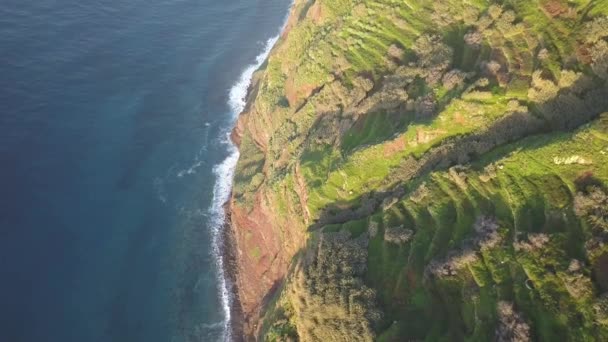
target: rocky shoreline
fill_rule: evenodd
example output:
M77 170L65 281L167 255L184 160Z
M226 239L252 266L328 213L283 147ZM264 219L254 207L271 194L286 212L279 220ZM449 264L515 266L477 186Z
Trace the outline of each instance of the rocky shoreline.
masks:
M226 280L227 288L230 294L230 320L229 325L231 341L244 341L243 320L243 314L241 305L239 299L239 294L237 284L238 271L236 239L232 228L230 216L230 202L224 203L225 219L222 235L222 244L221 249Z
M238 258L239 252L235 227L232 223L232 217L231 204L233 195L232 191L229 200L223 206L225 213L225 220L222 232L221 248L222 256L224 263L224 273L226 278L227 288L231 296L230 307L230 318L229 327L231 340L239 342L247 340L245 332L245 328L246 322L240 297L238 284L239 274ZM242 114L248 112L252 105L258 88L259 80L259 74L256 70L247 91L245 108L239 115L231 132L230 137L231 142L238 148L240 148L240 143L239 124Z
M260 320L265 306L281 284L285 273L294 253L302 247L297 241L303 241L301 236L292 236L287 244L276 237L268 237L275 231L277 222L270 222L270 208L261 208L262 195L256 197L256 209L246 213L235 201L234 184L233 179L232 191L229 201L224 204L225 216L224 229L222 233L222 255L227 286L231 296L230 310L231 320L229 324L233 341L255 341L261 327ZM289 33L296 25L300 17L302 10L306 8L307 1L294 0L285 23L279 35L279 39L259 69L254 72L247 90L244 108L239 114L230 135L231 142L242 152L242 138L249 133L248 119L260 115L254 107L261 85L266 74L265 67L272 56L279 49ZM272 255L271 260L263 257L259 260L252 260L246 252L250 246L243 238L248 234L254 234L250 241L257 241L264 254Z

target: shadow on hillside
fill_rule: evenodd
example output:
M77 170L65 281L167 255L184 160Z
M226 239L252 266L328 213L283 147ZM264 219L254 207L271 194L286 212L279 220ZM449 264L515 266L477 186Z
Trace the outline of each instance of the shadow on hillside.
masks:
M530 105L531 112L516 112L499 120L483 131L468 135L448 139L433 147L419 158L409 157L385 179L381 187L383 191L368 192L351 201L342 201L333 203L323 208L318 220L309 227L309 231L317 230L326 225L346 222L363 218L370 215L382 206L403 196L406 191L405 183L437 170L444 170L455 165L466 164L476 160L491 150L533 135L544 134L559 131L571 131L591 121L608 110L608 82L591 84L581 79L569 87L560 90L555 97L541 104Z

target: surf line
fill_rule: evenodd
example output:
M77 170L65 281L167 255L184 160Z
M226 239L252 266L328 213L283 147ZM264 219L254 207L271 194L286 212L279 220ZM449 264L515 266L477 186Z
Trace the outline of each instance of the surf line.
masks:
M230 134L238 117L245 108L247 92L254 72L259 69L268 57L272 49L280 37L280 33L266 41L263 52L257 56L255 62L246 67L235 84L230 88L228 102L231 112L231 123L222 136L221 144L228 150L228 156L220 163L213 167L213 172L216 180L213 191L213 199L209 214L210 225L212 232L212 250L218 272L218 290L221 301L224 316L223 329L223 342L232 340L231 331L231 308L233 304L230 287L227 280L222 252L223 240L223 232L225 220L224 204L229 201L235 169L239 158L239 150L231 141ZM286 26L293 3L289 8L279 32L283 32Z

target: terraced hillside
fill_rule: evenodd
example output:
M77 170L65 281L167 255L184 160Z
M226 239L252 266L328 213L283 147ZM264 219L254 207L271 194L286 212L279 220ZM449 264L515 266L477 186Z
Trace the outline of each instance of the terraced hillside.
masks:
M392 1L296 0L284 34L261 70L256 73L245 112L241 116L233 135L241 150L230 207L235 253L236 281L246 337L273 341L430 340L518 341L533 340L608 340L608 113L608 60L608 2L587 0L435 1L408 0Z

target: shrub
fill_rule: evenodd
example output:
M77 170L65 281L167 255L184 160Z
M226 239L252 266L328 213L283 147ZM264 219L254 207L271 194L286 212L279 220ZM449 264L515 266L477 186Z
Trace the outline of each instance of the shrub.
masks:
M401 48L394 44L393 44L389 46L388 51L388 55L393 58L397 60L401 60L402 59L404 55L404 51Z
M416 100L415 105L416 116L419 118L428 118L432 116L436 113L437 106L437 102L434 94L431 93L425 96L421 97Z
M467 45L475 49L479 49L481 45L483 42L484 36L478 31L471 31L464 35L464 40Z
M608 195L599 186L592 186L587 189L587 192L578 192L574 199L574 207L576 214L587 219L590 224L595 228L608 231Z
M582 35L585 42L590 43L596 43L601 40L605 37L608 37L608 17L598 17L592 21L585 24L585 28Z
M514 310L512 302L499 301L497 307L497 311L499 322L496 332L496 340L499 342L519 342L530 341L530 328L521 315Z
M534 233L528 235L528 241L523 240L514 243L514 247L517 252L522 250L526 252L531 252L536 251L541 249L548 243L550 239L548 235L543 233Z
M594 312L595 312L596 320L599 324L606 325L608 325L608 293L605 293L599 297L596 301L593 306Z
M474 224L474 229L476 233L474 240L477 245L481 250L485 250L496 247L498 245L502 242L502 238L498 231L499 225L495 217L491 216L479 216Z
M592 62L591 66L594 72L600 77L604 79L608 79L608 43L602 40L597 43L592 47L590 52L591 56Z
M390 243L393 243L399 245L403 244L411 240L414 233L412 230L403 228L403 224L399 226L391 227L385 229L384 236L384 240Z
M464 83L466 76L466 74L459 70L455 69L448 72L443 76L442 81L443 87L447 89L448 90L450 90L457 87L461 87Z
M542 76L542 71L534 71L532 78L532 86L528 93L528 97L531 101L539 103L545 103L555 98L559 90L559 88L553 81L544 79Z

